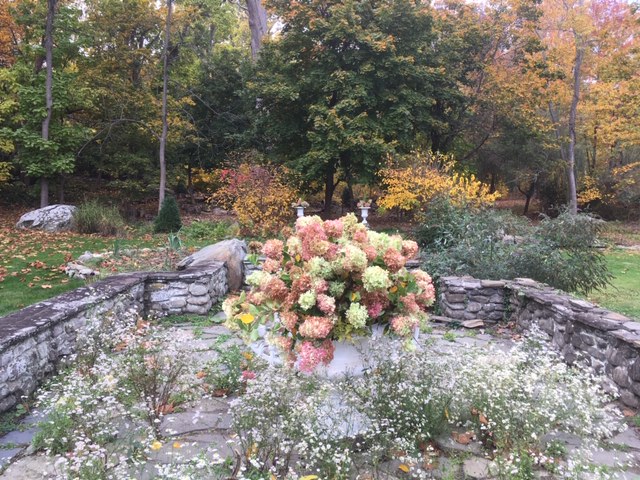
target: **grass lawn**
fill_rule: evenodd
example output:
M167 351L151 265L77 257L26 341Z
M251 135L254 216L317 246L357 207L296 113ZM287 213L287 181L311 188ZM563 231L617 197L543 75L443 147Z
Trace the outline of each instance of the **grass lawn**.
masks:
M592 292L588 297L588 299L606 308L626 315L636 320L640 321L640 251L626 250L618 248L610 248L605 254L608 266L614 277L612 281L612 285L603 291Z
M0 316L87 284L87 281L69 278L64 271L65 265L87 251L94 253L109 252L122 252L117 256L112 256L94 265L87 265L101 272L103 276L124 271L171 270L182 256L203 246L237 234L237 230L229 222L201 222L182 230L179 235L181 244L177 249L169 247L169 236L165 234L151 234L148 225L128 229L127 238L105 237L94 235L83 235L72 232L52 233L14 228L18 214L0 211ZM140 250L148 246L150 251Z
M0 316L86 284L84 280L69 278L64 271L65 264L87 251L96 252L113 251L115 238L69 233L57 233L57 234L26 230L17 230L5 224L0 224ZM142 240L121 241L125 246L145 246L153 243L153 239L140 239Z

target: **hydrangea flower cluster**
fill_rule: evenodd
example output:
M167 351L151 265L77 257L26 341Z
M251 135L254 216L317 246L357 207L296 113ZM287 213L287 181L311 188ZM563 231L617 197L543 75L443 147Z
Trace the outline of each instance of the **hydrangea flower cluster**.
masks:
M267 324L271 326L270 335L276 345L285 346L289 358L297 359L297 367L303 371L311 372L321 363L328 363L333 357L333 341L349 339L352 335L367 335L372 324L381 324L397 336L410 337L415 329L427 321L426 309L434 303L435 293L431 278L427 273L419 270L409 272L405 267L407 260L418 253L416 242L403 240L400 236L368 231L352 213L339 219L324 221L317 216L302 217L297 220L294 234L284 242L276 239L268 240L261 251L266 257L262 270L249 276L246 281L252 286L250 292L226 300L223 305L230 327L242 330L251 341L258 338L258 326Z

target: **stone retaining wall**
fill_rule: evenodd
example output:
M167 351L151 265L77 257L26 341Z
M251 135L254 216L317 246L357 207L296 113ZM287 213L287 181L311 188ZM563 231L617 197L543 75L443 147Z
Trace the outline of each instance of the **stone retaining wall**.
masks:
M142 315L155 314L184 314L191 313L204 314L227 293L226 268L224 264L215 262L205 268L175 272L145 272L117 275L84 287L71 291L0 318L0 412L5 411L20 402L21 398L33 393L42 380L55 371L64 359L75 352L76 338L89 319L101 316L108 312L119 314L132 309Z
M442 315L459 320L481 319L488 323L513 320L521 331L536 326L547 335L551 343L562 355L569 365L578 360L587 362L598 373L603 373L617 385L623 402L633 408L640 407L640 322L635 322L625 316L615 313L528 279L517 279L513 281L495 281L479 280L468 277L444 277L440 279L438 300Z

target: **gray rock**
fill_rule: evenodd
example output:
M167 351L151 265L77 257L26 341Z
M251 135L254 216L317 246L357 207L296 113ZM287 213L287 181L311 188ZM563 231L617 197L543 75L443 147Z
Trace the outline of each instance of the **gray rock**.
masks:
M472 479L481 479L486 478L489 474L490 461L486 459L478 457L473 457L464 461L463 466L463 471L465 476Z
M52 205L47 207L28 212L20 217L16 225L17 228L24 228L39 229L51 232L57 232L71 229L73 224L73 216L76 210L76 206L66 205Z
M233 291L241 288L243 282L244 266L243 261L247 252L247 246L244 241L237 239L230 239L207 246L182 260L177 266L178 270L200 266L207 265L214 261L221 262L225 262L227 269L228 288Z

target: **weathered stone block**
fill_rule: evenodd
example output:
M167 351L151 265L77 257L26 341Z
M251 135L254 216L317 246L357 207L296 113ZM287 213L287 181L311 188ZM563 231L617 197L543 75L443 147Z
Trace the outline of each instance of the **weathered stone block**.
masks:
M187 303L190 305L204 305L208 303L209 303L210 305L211 301L208 295L204 295L206 296L191 296L187 298Z
M448 303L463 303L467 300L467 296L465 294L461 294L445 293L445 298Z
M621 367L617 367L612 370L612 378L615 383L619 386L624 388L628 388L631 383L628 374L627 368Z
M192 284L189 288L188 290L190 294L196 296L200 296L205 295L209 293L209 289L204 285L200 284Z

